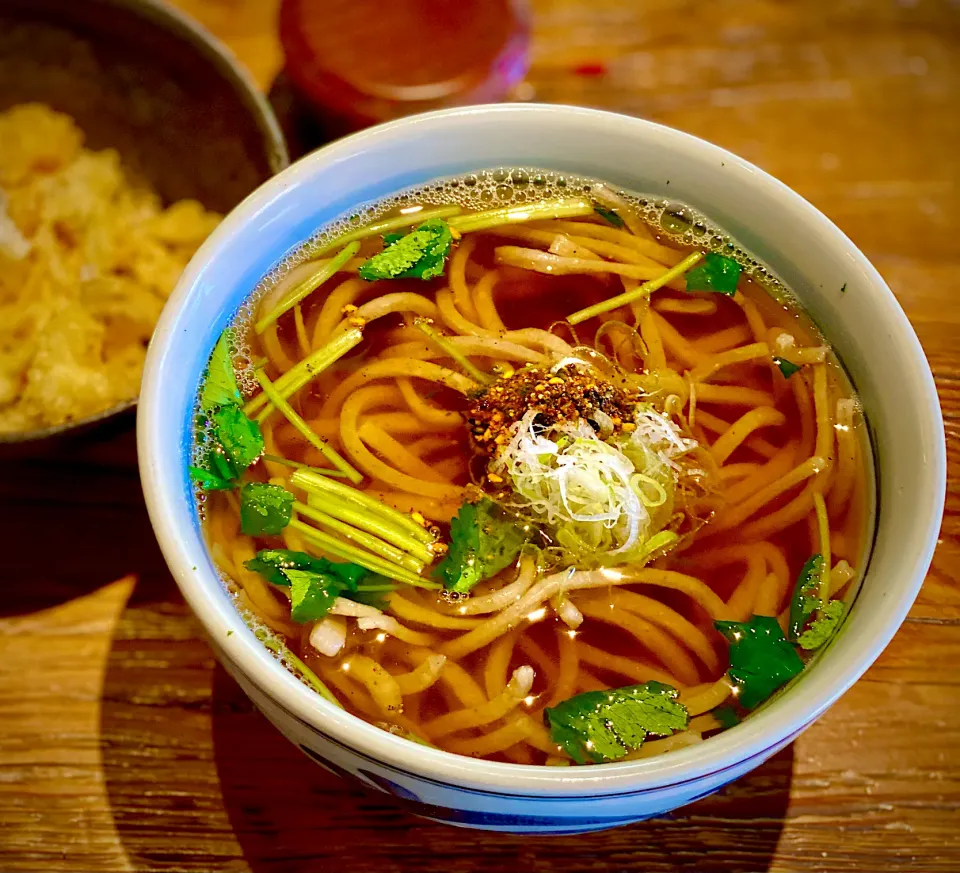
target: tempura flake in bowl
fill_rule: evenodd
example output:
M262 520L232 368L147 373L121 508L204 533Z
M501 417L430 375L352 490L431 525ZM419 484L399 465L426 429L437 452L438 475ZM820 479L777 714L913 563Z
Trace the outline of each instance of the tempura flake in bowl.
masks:
M0 114L0 441L92 418L136 399L147 346L159 313L190 257L222 218L194 200L181 200L165 208L155 190L126 171L116 150L92 151L83 147L84 135L72 118L41 103L18 105Z

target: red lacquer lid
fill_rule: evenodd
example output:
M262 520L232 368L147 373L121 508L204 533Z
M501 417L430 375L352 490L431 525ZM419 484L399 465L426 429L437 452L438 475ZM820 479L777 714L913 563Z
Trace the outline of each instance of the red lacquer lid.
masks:
M408 114L451 106L500 101L527 72L529 32L528 17L522 0L283 0L280 11L280 36L286 59L286 72L295 85L324 117L343 129L355 129Z

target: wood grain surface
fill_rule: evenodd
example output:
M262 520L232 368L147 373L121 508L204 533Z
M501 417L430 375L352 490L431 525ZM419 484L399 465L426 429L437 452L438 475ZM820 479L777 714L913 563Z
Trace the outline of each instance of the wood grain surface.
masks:
M877 664L818 724L779 756L718 794L661 819L590 837L540 839L490 835L432 824L406 815L385 796L358 789L309 764L251 706L219 666L165 569L143 509L131 429L47 457L0 462L0 522L4 594L0 616L0 871L163 871L453 873L460 871L690 871L960 871L960 587L960 245L960 5L944 0L740 0L540 0L534 3L533 63L523 96L609 108L647 117L705 137L752 160L807 197L852 237L890 283L918 332L936 376L946 420L951 475L942 538L930 575L907 622ZM180 4L230 45L266 90L281 66L273 0L179 0Z

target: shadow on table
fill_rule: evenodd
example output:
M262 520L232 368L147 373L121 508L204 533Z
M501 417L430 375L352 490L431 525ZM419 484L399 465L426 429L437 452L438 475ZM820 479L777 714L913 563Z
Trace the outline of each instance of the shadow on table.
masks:
M490 834L437 824L408 815L391 797L349 783L310 763L257 712L234 682L219 665L214 676L213 740L216 767L231 828L253 873L312 873L322 871L483 871L622 871L704 873L719 871L766 871L776 850L788 804L793 758L792 746L716 795L662 818L604 833L566 837L537 837Z
M114 628L101 694L100 741L105 786L115 829L134 870L275 873L362 873L497 873L591 871L602 873L723 873L767 871L777 847L788 803L793 761L792 746L717 794L665 817L603 833L570 837L520 837L454 828L413 817L389 796L344 781L313 764L270 725L217 663L164 566L148 524L135 475L122 454L133 447L127 436L100 457L100 491L95 491L96 477L67 479L67 488L79 488L72 526L59 516L67 547L45 548L43 564L56 567L57 588L13 607L35 609L88 591L129 571L140 577ZM24 536L44 508L63 494L55 472L42 481L37 504L21 508ZM93 581L70 566L76 555L104 548L104 562ZM101 525L112 520L108 550Z
M792 746L716 795L662 818L599 834L546 838L489 834L437 824L411 816L390 797L344 781L313 764L273 728L214 659L169 576L165 584L138 584L118 623L106 665L100 719L102 767L114 827L134 870L170 873L232 871L258 873L408 873L496 873L592 871L603 873L711 873L768 870L779 840L788 803L793 761Z
M4 576L11 580L30 580L30 584L7 585L0 609L0 616L8 617L48 609L90 593L132 572L139 578L138 590L157 590L172 582L159 550L143 502L136 460L136 439L131 415L120 421L112 423L113 433L104 438L102 432L72 438L68 444L44 447L19 446L19 455L0 454L0 528L6 548L4 554Z

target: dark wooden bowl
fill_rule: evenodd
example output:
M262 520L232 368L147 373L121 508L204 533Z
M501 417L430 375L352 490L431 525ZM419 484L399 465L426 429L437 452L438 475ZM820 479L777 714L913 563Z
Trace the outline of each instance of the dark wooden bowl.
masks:
M0 111L22 102L39 101L72 116L85 133L87 148L116 148L130 172L148 181L166 203L193 197L212 210L226 213L256 187L289 163L287 149L271 107L233 57L209 34L175 10L148 0L0 0ZM37 451L77 432L89 432L120 415L117 425L131 421L135 398L96 415L44 430L0 435L0 454Z

